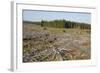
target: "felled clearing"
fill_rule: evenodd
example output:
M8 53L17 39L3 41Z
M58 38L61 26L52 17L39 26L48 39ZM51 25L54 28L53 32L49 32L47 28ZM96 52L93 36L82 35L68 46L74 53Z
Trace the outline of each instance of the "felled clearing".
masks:
M90 30L85 30L87 29L82 30L77 28L78 29L74 29L58 28L42 27L38 25L28 24L24 24L23 27L23 62L34 62L51 61L60 61L73 60L77 60L90 59L91 55L91 48L90 43L91 45L90 41L91 42Z

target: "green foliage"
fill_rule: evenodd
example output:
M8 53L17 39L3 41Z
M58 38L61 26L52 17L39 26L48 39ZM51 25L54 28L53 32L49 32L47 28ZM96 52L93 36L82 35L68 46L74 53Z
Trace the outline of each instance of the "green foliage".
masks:
M61 28L74 28L87 29L91 29L91 28L90 24L83 23L75 22L66 20L62 19L64 20L58 20L46 21L42 20L41 22L36 22L28 21L24 21L22 22L26 24L27 23L34 24L41 25L41 27L46 27L44 26L48 27Z
M63 32L66 32L66 30L63 30Z
M63 19L64 20L60 20L46 21L42 20L40 24L41 24L41 27L47 27L60 28L74 28L87 29L91 29L91 28L90 24L82 23L77 22L67 21Z

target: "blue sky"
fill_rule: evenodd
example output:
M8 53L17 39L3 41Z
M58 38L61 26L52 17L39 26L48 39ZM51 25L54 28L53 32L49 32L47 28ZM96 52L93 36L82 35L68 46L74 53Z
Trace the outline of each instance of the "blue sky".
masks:
M32 10L34 11L30 10L23 10L23 20L30 21L35 21L48 20L48 21L52 20L56 20L57 18L57 20L62 19L73 21L80 22L87 23L91 24L91 14L89 13L84 13L80 12L82 13L78 12L61 12L47 11L36 11Z

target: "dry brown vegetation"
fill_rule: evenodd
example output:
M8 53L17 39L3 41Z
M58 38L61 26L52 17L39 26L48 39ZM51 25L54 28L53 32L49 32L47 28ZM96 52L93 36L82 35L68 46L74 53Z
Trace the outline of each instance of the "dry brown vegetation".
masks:
M82 30L78 28L73 29L59 28L46 27L42 27L38 25L32 24L23 24L23 62L34 62L51 61L58 61L75 60L81 60L90 59L91 57L91 40L90 31L91 33L90 29L86 29Z

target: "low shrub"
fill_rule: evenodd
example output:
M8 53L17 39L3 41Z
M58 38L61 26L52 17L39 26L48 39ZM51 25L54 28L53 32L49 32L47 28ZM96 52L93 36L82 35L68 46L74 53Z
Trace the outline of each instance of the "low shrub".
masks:
M47 30L46 26L45 28L44 26L43 30Z
M63 32L66 32L66 30L63 30Z

